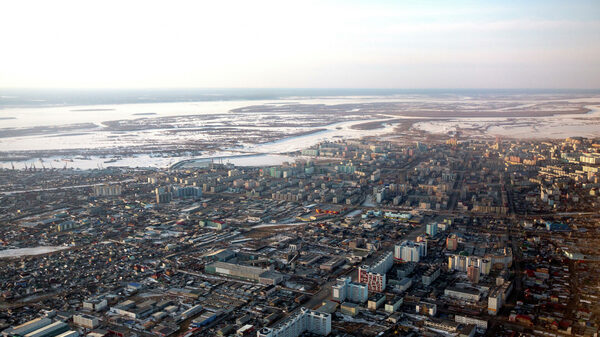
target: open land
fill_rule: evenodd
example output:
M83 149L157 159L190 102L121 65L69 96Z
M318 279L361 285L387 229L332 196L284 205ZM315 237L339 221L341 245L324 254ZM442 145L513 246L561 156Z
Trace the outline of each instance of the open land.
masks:
M427 140L457 133L472 137L491 138L499 136L509 138L562 138L574 135L592 137L600 134L600 114L597 110L600 97L588 94L564 94L546 94L426 95L404 95L371 97L297 98L293 100L159 103L151 104L125 104L106 106L55 107L0 110L0 118L4 119L0 129L0 166L5 167L37 167L50 165L54 168L87 168L111 166L128 166L130 162L142 162L128 159L145 158L143 162L146 166L165 167L179 160L254 154L285 154L312 145L317 141L369 137L382 137L399 142L411 139ZM176 158L165 162L165 157Z

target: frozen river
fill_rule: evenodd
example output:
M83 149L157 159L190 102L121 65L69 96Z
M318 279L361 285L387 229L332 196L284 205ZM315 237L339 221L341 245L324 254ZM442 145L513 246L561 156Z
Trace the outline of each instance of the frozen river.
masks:
M461 130L466 135L491 137L498 136L521 138L564 138L570 136L600 137L600 115L597 96L576 96L572 99L549 95L507 98L503 96L473 97L466 95L393 95L379 96L291 97L283 99L206 101L190 102L86 105L72 106L24 107L0 109L0 160L0 168L18 168L31 167L92 169L112 166L165 168L184 160L208 161L216 157L220 162L243 166L277 165L292 158L285 154L304 149L324 141L361 138L367 136L392 138L399 119L417 118L422 119L412 127L430 133L447 133ZM586 103L592 111L586 114L565 114L542 117L450 117L458 109L464 112L485 110L494 113L510 113L520 109L565 109L565 102ZM377 122L381 125L364 130L353 126L367 122ZM435 117L430 113L447 114L447 117Z

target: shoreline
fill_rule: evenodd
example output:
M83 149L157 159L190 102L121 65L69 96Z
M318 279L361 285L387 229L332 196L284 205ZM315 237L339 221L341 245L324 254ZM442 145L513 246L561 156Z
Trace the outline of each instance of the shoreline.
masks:
M18 140L14 150L0 151L0 168L10 168L14 162L19 167L81 168L94 169L90 164L82 164L81 160L93 160L100 169L107 163L111 167L139 167L141 163L150 167L169 167L181 161L193 159L204 159L206 155L224 152L262 154L283 154L298 151L324 141L378 137L403 141L418 140L433 141L458 133L463 137L492 138L497 136L513 139L553 139L581 135L588 137L600 136L600 132L588 130L597 126L600 131L599 103L590 98L583 98L574 103L565 99L553 101L547 99L537 102L531 98L508 102L484 101L462 103L455 100L443 101L346 103L342 104L280 104L269 106L266 112L261 112L266 105L254 105L230 110L227 114L174 115L130 120L121 120L133 124L129 127L106 129L93 123L29 128L35 131L33 136L18 137L20 130L13 128L0 129L0 135L13 136L0 138L0 144ZM565 121L571 123L558 134L552 132ZM109 137L97 143L85 143L91 137ZM206 124L201 121L218 116L224 120ZM446 106L444 110L425 111L441 104ZM414 109L395 111L404 105L415 105ZM18 148L33 148L36 142L46 142L35 149L23 150ZM166 124L157 129L155 124L164 120ZM121 124L117 119L105 123ZM90 147L68 147L86 144ZM578 125L587 132L578 132ZM473 111L463 111L466 105ZM232 115L232 111L239 111L239 115ZM566 106L577 107L569 110ZM66 146L58 149L63 142ZM200 123L195 128L192 123Z

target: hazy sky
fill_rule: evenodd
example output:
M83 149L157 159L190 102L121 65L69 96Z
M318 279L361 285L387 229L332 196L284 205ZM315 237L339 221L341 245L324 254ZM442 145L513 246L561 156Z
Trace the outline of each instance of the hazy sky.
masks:
M8 0L0 2L0 87L89 87L93 88L205 87L468 88L600 88L600 1L551 0L535 1L405 1L306 1L217 0L205 1L114 1Z

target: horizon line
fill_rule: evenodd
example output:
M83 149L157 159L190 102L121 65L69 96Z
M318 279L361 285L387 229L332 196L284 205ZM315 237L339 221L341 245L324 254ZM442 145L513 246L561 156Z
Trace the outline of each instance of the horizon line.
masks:
M395 90L446 90L518 90L531 91L535 90L544 91L550 91L554 90L561 91L571 91L575 90L586 91L600 91L600 88L531 88L509 87L490 87L476 88L470 87L448 88L440 87L418 88L396 87L392 88L380 87L59 87L55 88L47 87L0 87L0 90L124 90L122 91L131 90L386 90L390 91Z

